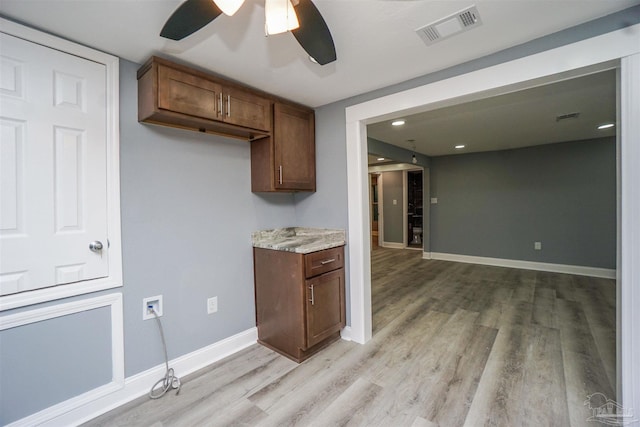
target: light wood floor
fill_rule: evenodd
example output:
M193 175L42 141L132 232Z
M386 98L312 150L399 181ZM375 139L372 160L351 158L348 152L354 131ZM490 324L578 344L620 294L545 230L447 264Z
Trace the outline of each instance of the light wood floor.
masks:
M257 344L184 379L180 395L171 392L158 401L141 398L86 424L90 426L344 426L459 426L463 425L518 426L593 426L598 424L585 421L591 415L584 403L588 395L598 391L615 400L615 281L577 276L420 259L422 252L381 248L373 252L373 286L374 338L364 346L341 340L299 365Z

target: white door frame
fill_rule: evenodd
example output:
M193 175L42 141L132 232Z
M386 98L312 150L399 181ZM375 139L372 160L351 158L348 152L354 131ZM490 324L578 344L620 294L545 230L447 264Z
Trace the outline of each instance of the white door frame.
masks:
M4 33L104 65L106 70L106 102L107 174L107 210L109 257L109 273L106 277L30 291L0 297L0 311L7 310L44 302L123 286L121 239L120 204L119 129L119 58L22 25L0 17L0 31Z
M617 67L621 68L621 99L619 128L621 156L620 185L620 236L618 244L620 249L619 288L622 296L620 335L620 361L622 404L627 408L636 408L636 413L640 413L640 366L634 366L634 355L640 354L640 329L633 325L640 325L640 310L633 311L633 307L640 307L640 264L636 261L640 250L640 190L636 183L640 181L640 149L637 143L640 139L640 83L640 43L637 38L640 28L639 24L633 26L529 56L389 95L346 108L346 141L348 192L350 315L350 338L363 344L372 338L370 244L367 236L369 225L367 172L367 124L390 119L401 113L407 115L524 89Z

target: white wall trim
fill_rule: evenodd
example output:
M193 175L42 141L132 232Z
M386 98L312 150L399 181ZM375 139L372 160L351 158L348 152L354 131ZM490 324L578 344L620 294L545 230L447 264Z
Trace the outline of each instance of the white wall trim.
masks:
M445 253L441 253L431 252L431 259L436 260L450 261L475 264L531 270L570 274L611 279L616 279L616 269L611 269L551 263L535 262L530 261L474 256Z
M0 31L13 36L99 63L104 65L106 70L107 150L107 191L109 252L109 276L102 278L19 293L0 297L0 311L68 297L122 286L122 263L120 209L120 186L119 179L120 175L119 158L119 58L21 25L5 19L0 18Z
M119 389L107 391L96 389L88 393L84 401L71 403L72 399L11 424L7 427L25 426L37 424L50 427L79 425L135 399L148 394L152 385L165 374L165 364L163 363L145 371L127 378ZM256 343L257 339L257 329L254 327L208 346L169 361L170 367L174 368L177 376L183 377L237 352ZM36 416L38 421L34 421Z
M346 341L352 341L352 332L351 327L347 326L341 330L341 338Z
M371 339L372 333L371 298L371 276L369 227L367 220L369 216L369 210L367 174L367 162L368 158L365 122L359 120L349 121L349 109L347 108L346 144L347 160L348 221L349 225L348 230L349 238L348 243L350 291L350 323L353 341L363 344ZM379 239L383 239L384 235L379 235Z
M640 353L640 264L640 185L640 120L640 53L622 59L620 74L621 97L620 102L620 181L621 208L620 217L620 270L619 275L620 285L619 304L618 308L621 322L619 334L620 342L619 373L621 395L621 404L627 409L633 411L634 419L640 419L640 365L637 358Z
M380 246L382 247L396 249L403 249L405 248L405 244L404 243L394 242L380 242Z
M0 330L4 330L22 326L33 323L103 307L110 307L111 329L111 342L112 378L110 382L99 387L55 405L10 424L9 427L38 425L78 407L122 389L125 383L124 374L123 304L121 293L115 293L88 299L80 300L17 313L0 317Z

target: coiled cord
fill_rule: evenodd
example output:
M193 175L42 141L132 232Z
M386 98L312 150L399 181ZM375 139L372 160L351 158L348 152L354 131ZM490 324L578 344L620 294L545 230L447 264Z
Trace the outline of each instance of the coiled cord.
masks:
M166 370L165 376L156 382L152 387L149 393L149 397L152 399L157 399L165 395L170 388L177 389L176 395L179 395L181 384L179 377L175 376L173 368L169 368L167 350L163 329L159 317L152 306L148 308L154 316L159 329L162 341L164 353Z

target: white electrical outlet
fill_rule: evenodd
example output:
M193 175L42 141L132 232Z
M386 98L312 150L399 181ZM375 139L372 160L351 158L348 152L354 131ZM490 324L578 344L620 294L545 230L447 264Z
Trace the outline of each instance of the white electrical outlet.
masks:
M432 204L436 204L438 203L438 199L437 197L434 197L430 198L430 203Z
M218 302L217 297L212 297L207 300L207 313L210 314L214 313L218 311Z
M162 294L157 296L149 297L143 299L143 320L147 320L155 318L153 312L155 312L159 318L163 315L163 298Z
M540 250L542 249L542 245L541 242L534 242L534 250Z

